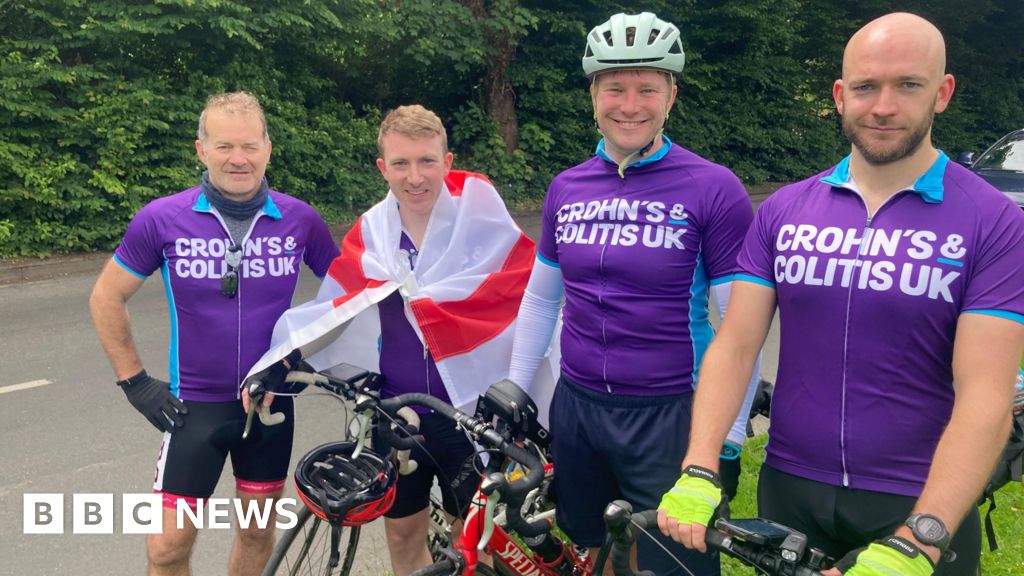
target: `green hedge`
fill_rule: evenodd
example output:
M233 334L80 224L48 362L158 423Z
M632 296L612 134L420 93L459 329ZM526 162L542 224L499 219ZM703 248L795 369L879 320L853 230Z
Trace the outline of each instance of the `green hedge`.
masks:
M591 156L597 136L579 60L586 31L623 7L615 1L552 4L533 0L402 0L310 0L302 3L285 0L8 0L0 8L0 257L111 249L131 216L144 203L196 183L199 169L193 146L196 118L208 93L244 89L259 95L266 108L275 151L267 173L273 187L308 200L332 222L350 217L380 198L385 189L374 167L376 127L383 113L400 104L419 102L437 111L448 126L457 166L487 172L510 202L537 201L554 174ZM951 109L939 119L934 137L946 151L979 150L1003 133L1024 124L1024 50L1018 38L1024 19L1019 0L978 0L966 11L954 0L903 2L868 0L853 5L835 0L651 0L645 8L680 25L689 60L666 132L675 141L728 166L748 183L792 180L826 168L844 152L829 94L847 36L865 21L889 9L911 9L932 18L945 32L958 87ZM514 99L520 146L510 154L489 110L486 79L497 74L509 81L504 97ZM499 59L498 46L513 46L510 59Z

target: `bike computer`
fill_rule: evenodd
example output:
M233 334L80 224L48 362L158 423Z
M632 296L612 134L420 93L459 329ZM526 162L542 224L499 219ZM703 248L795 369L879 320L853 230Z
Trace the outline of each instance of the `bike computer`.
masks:
M746 519L718 519L715 525L716 528L732 536L754 544L780 547L793 531L783 526L762 518L748 518Z

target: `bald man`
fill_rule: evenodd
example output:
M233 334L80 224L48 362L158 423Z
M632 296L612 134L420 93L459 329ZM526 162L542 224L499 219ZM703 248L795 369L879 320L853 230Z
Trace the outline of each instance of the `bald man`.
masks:
M934 115L946 110L954 91L954 78L945 72L945 48L941 33L929 22L912 14L893 13L868 23L851 38L844 53L842 77L834 83L833 96L852 152L832 169L781 189L762 204L742 248L731 303L721 330L708 350L696 390L690 445L679 482L662 500L659 516L661 530L687 546L703 550L705 529L720 498L717 471L719 449L744 396L746 379L777 308L782 326L779 365L767 454L758 482L758 514L807 534L811 543L838 559L846 575L975 575L980 555L980 525L975 504L1008 434L1014 377L1024 341L1024 214L1005 197L934 147L930 138Z

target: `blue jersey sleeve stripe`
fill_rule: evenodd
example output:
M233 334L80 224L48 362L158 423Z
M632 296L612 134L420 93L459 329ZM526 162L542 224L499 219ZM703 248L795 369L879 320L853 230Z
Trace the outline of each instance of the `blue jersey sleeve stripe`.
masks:
M734 281L745 281L768 287L775 289L775 284L772 282L753 275L744 274L736 274L732 277Z
M710 280L710 286L716 286L734 281L736 279L736 275L728 275L724 276Z
M114 261L128 272L133 275L143 280L147 279L147 276L141 274L137 272L131 268L122 261L115 255L113 257Z
M966 310L962 312L965 314L969 313L993 316L1010 320L1024 325L1024 315L1000 310Z
M559 263L550 260L544 257L538 252L537 255L537 259L543 263L554 268L560 269Z

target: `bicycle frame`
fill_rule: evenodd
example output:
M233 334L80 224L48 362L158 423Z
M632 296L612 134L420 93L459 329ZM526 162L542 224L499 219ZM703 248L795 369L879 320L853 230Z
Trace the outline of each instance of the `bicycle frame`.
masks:
M491 533L484 546L484 551L514 573L523 576L559 576L559 572L535 560L528 548L512 537L496 522ZM456 540L454 546L466 563L462 576L474 576L479 558L478 546L485 536L484 517L487 505L487 496L478 488L465 519L462 532ZM580 574L587 575L591 574L592 559L581 559L576 553L572 546L567 544L564 551L571 555L571 560ZM554 464L548 463L544 465L544 479L550 479L554 472Z

